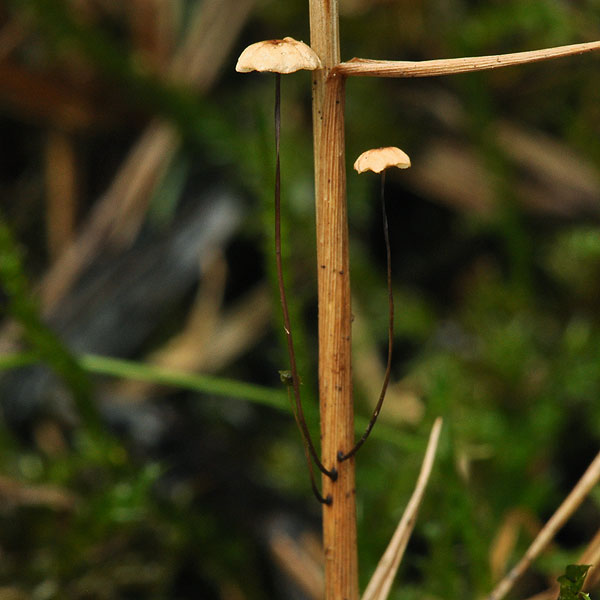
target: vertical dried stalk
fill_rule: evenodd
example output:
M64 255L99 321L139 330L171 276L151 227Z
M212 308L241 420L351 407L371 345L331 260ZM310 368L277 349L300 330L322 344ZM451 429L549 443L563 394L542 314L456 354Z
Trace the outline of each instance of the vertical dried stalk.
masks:
M338 451L346 452L352 447L354 438L351 365L351 310L346 199L344 136L344 77L328 77L330 70L339 63L339 44L337 0L310 0L311 45L320 58L324 67L313 76L313 119L315 166L319 318L319 381L322 441L322 460L327 469L336 466L340 473L335 483L323 476L323 496L332 495L332 504L323 506L323 539L325 555L325 600L358 600L358 593L354 459L337 463Z

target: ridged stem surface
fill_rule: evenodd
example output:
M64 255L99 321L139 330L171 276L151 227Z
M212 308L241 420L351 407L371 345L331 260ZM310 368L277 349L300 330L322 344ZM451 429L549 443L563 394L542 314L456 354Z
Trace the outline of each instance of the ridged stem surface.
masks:
M358 600L358 583L354 458L338 463L336 454L350 450L354 442L354 424L351 361L351 316L344 138L344 77L328 75L339 62L338 8L336 0L310 0L311 46L319 56L324 68L313 75L313 129L314 133L319 321L319 394L320 400L322 461L327 468L336 467L339 472L337 482L323 476L323 495L332 495L332 504L323 506L323 540L325 556L325 600Z

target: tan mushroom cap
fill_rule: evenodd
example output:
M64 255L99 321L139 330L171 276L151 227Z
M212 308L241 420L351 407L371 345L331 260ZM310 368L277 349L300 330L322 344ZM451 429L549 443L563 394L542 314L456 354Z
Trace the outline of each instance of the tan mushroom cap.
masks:
M236 71L241 72L259 71L261 72L290 73L300 70L315 70L321 68L321 61L315 52L307 45L290 37L286 37L282 40L278 39L258 42L247 47L240 56L236 65Z
M373 149L364 152L357 158L354 164L354 168L359 174L370 170L376 173L378 173L390 167L396 167L401 169L405 169L411 166L410 157L404 152L396 147L385 147L381 148Z

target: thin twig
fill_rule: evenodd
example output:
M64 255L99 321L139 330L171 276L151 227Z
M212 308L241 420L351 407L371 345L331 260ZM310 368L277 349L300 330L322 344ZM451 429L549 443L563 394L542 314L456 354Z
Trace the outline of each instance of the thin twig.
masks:
M591 564L592 568L588 571L586 579L583 586L582 591L586 591L594 586L598 573L598 564L600 560L600 528L589 543L586 548L577 561L577 564ZM556 580L549 588L528 598L527 600L554 600L558 595L560 586Z
M493 69L509 66L524 64L579 54L600 49L600 41L589 42L531 51L486 56L428 60L422 61L391 61L354 58L347 62L341 63L332 70L332 74L352 76L403 78L439 76Z
M486 600L501 600L512 588L515 582L520 578L530 565L533 560L539 555L550 542L558 531L581 504L585 498L600 479L600 451L576 485L539 533L530 546L523 557L496 586Z
M415 489L387 548L379 562L377 567L363 595L361 600L385 600L388 596L394 579L416 521L417 514L432 470L442 426L442 418L438 417L435 421L431 431L427 448Z
M302 406L300 394L300 385L296 361L289 313L284 282L281 249L281 206L280 191L281 187L280 178L280 131L281 125L280 102L280 73L275 73L275 135L276 157L275 192L275 248L278 284L284 321L284 327L292 377L292 386L294 394L296 411L295 415L297 423L307 448L320 471L335 481L337 474L335 467L331 470L326 469L319 458L310 436ZM311 483L316 496L322 503L329 503L316 490L316 486L310 463L309 468L311 475Z
M338 454L338 460L342 461L354 456L366 440L374 426L380 413L390 380L391 372L393 348L394 326L394 303L392 285L391 254L391 249L389 235L389 231L384 192L385 186L385 169L381 173L381 184L380 191L384 237L386 252L387 276L387 283L389 314L388 323L388 351L387 362L384 379L378 401L365 431L359 440L349 452L345 454L340 451Z

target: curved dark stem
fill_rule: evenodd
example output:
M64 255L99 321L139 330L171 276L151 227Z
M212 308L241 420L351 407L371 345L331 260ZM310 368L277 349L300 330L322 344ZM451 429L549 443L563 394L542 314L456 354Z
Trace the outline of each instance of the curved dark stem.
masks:
M303 411L300 395L299 380L296 362L288 307L284 283L281 250L281 211L280 190L281 186L280 177L280 133L281 125L280 102L280 74L276 74L275 93L275 135L276 157L275 194L275 246L278 284L283 314L292 379L292 387L294 393L296 420L308 452L321 472L329 477L334 481L337 479L337 469L330 470L326 469L320 460L311 439ZM310 476L315 490L314 476ZM312 474L312 466L309 461L310 469Z
M303 448L309 471L310 482L313 493L319 502L323 504L331 505L332 501L331 495L324 497L320 492L317 485L312 462L309 451L309 448L304 436L302 436ZM295 406L291 396L291 382L288 385L288 397L295 420L298 427L301 431L301 427Z
M349 452L345 454L340 451L338 454L338 460L343 461L355 455L368 437L375 424L381 410L391 375L392 354L393 350L394 322L394 303L392 287L391 256L391 252L388 223L384 197L385 179L385 169L381 175L381 199L382 213L384 237L386 249L387 273L387 281L389 312L388 337L388 351L387 364L383 383L379 398L370 420L365 431L359 440Z

